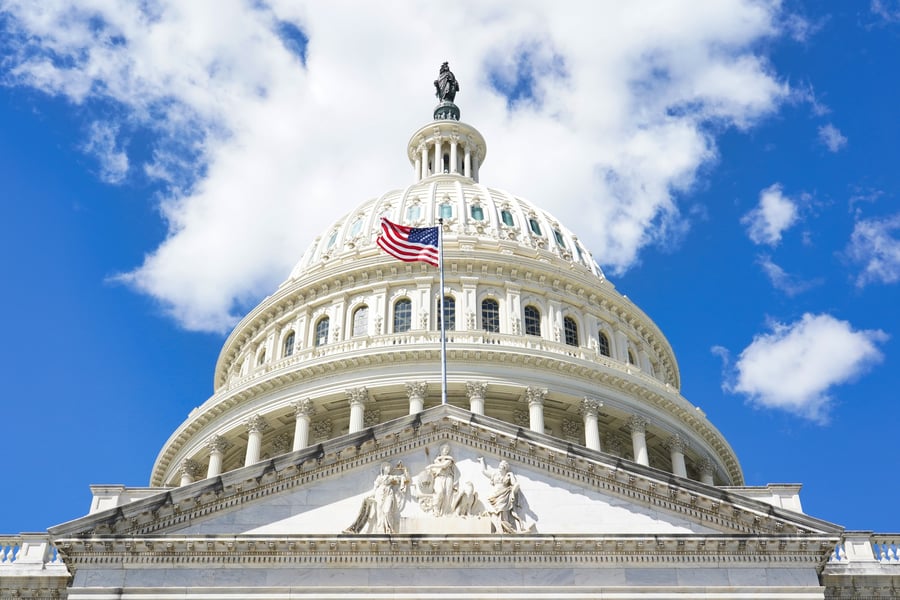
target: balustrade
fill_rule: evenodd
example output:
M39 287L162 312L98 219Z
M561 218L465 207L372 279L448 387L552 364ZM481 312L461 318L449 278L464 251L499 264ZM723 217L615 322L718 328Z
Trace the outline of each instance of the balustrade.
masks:
M17 535L0 535L0 575L15 575L8 570L27 568L32 569L49 565L64 565L57 550L51 543L48 534L21 534ZM58 571L48 572L49 575L59 576Z

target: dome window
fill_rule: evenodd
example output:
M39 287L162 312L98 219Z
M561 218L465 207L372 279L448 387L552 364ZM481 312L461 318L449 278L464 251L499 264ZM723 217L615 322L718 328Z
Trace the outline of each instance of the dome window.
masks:
M501 212L501 219L503 223L507 226L512 227L515 225L514 219L512 213L507 209L503 209Z
M355 237L360 233L363 223L363 219L364 218L360 217L355 220L351 226L350 233L350 237Z
M628 363L632 365L636 365L636 362L634 354L630 348L627 353L627 357Z
M282 356L287 357L292 355L294 351L295 334L292 330L285 338L283 344L283 351Z
M536 307L529 305L524 308L523 313L524 317L525 335L541 336L541 317L540 312Z
M369 311L368 306L364 305L357 308L353 313L353 325L352 334L354 337L367 335L368 329L368 313Z
M315 338L314 345L317 347L327 344L329 331L329 317L324 317L317 322L315 329Z
M565 343L568 345L577 347L579 345L578 332L578 327L574 319L570 317L564 317L564 327Z
M421 211L421 207L418 205L412 205L407 208L407 212L406 216L408 222L414 222L420 219Z
M444 296L444 308L443 313L446 320L445 331L451 331L455 330L455 299L451 296ZM441 325L441 321L440 300L438 300L436 310L438 317L437 327L440 331Z
M326 248L326 250L330 250L334 245L336 241L338 235L338 231L337 230L333 232L329 238Z
M496 300L490 299L486 299L482 301L481 308L482 329L487 332L495 333L499 333L500 329L499 310L499 304Z
M447 203L442 203L439 208L439 214L440 218L445 219L451 219L453 216L453 208L451 204Z
M598 349L601 355L609 357L610 355L611 357L609 340L607 336L604 332L600 331L598 334Z
M529 218L528 220L530 228L533 233L538 236L542 236L542 232L540 226L538 222L535 218Z
M565 249L566 245L563 236L559 230L554 229L553 231L556 242L559 247Z
M396 302L394 306L393 321L393 332L396 333L406 332L411 329L412 315L412 310L411 301L408 299L401 299Z
M264 348L259 354L258 357L257 361L257 365L261 365L265 362L266 356L266 352Z
M479 205L473 205L470 210L471 216L473 220L480 221L484 221L484 213L483 208Z

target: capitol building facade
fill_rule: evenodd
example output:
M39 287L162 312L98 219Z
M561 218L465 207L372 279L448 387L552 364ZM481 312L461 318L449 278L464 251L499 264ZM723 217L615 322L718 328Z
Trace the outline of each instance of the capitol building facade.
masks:
M414 182L370 199L334 222L304 253L285 282L246 316L226 340L215 367L213 394L168 438L152 468L148 488L95 484L88 515L40 533L0 536L0 598L120 599L253 598L271 600L339 598L611 598L795 599L900 597L900 538L852 531L803 513L797 484L746 486L737 455L704 413L683 397L677 359L659 327L609 282L575 232L525 198L481 183L488 145L477 129L461 121L446 64L436 85L440 102L429 122L413 133L406 147ZM377 246L383 218L412 228L440 227L443 271L422 262L401 262ZM446 376L442 377L442 327L446 351Z

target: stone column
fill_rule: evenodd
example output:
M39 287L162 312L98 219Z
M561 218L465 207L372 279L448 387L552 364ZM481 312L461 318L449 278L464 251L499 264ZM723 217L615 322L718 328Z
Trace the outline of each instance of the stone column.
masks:
M427 178L428 174L428 156L427 147L424 143L421 148L421 179Z
M221 475L224 453L229 444L224 438L218 435L213 435L206 444L210 452L207 474L207 478L213 477Z
M442 143L440 139L436 139L434 147L433 170L433 174L438 174L443 172L442 149Z
M643 417L637 416L633 416L629 419L628 426L631 432L633 447L634 458L635 462L644 465L649 466L648 452L646 442L646 431L647 421Z
M261 415L254 415L247 420L245 424L248 432L248 441L247 445L244 465L247 466L259 462L260 458L262 439L263 433L268 427L268 425Z
M305 399L293 402L292 405L295 411L295 427L292 450L295 451L305 448L309 445L309 436L311 416L315 413L315 409L310 399Z
M666 446L670 452L672 467L672 473L677 476L682 477L687 477L684 452L686 443L680 435L676 434L667 439Z
M458 139L455 137L451 138L450 145L450 167L449 169L450 173L457 173L458 171L457 167L458 157Z
M179 486L184 486L190 484L198 477L201 472L200 466L193 459L184 459L180 465L180 471L181 477Z
M714 485L715 465L709 456L705 456L698 466L701 474L701 482L708 485Z
M421 179L422 167L422 160L420 155L415 160L414 166L415 172L415 180L417 181Z
M345 391L350 405L350 414L349 433L354 433L360 431L364 428L365 405L369 400L367 388L362 387L352 389Z
M466 383L468 396L470 404L470 411L475 414L484 415L485 403L485 396L487 385L485 382L470 382L472 381Z
M580 408L584 420L585 442L585 446L590 449L600 451L601 447L598 422L600 409L603 403L591 398L585 397L582 401Z
M409 414L413 415L423 411L424 409L424 398L428 388L427 382L410 382L406 384L406 389L409 401Z
M547 389L532 387L527 387L525 395L529 408L529 426L530 430L541 433L545 433L543 409L543 402L548 392Z
M464 151L464 176L471 177L471 163L472 165L471 156L471 151L470 147L466 144Z

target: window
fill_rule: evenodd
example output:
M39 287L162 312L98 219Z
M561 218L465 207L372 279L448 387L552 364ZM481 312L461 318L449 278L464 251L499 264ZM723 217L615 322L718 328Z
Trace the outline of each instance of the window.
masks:
M635 365L636 363L634 355L631 349L629 349L627 353L628 364Z
M486 299L482 301L481 308L482 329L488 332L496 333L500 331L499 320L499 305L497 301L492 299Z
M329 238L326 249L331 249L334 245L335 244L338 233L338 231L334 231Z
M555 230L553 231L556 242L559 247L565 249L566 247L564 239L560 231L559 230Z
M416 221L420 218L421 210L420 205L412 205L407 208L406 218L408 222L412 222Z
M541 317L540 312L536 307L529 305L524 308L524 317L525 335L541 336Z
M360 217L355 220L351 226L350 233L350 237L355 237L360 233L363 223L363 219L364 218Z
M315 329L315 337L314 344L316 347L327 344L329 331L329 317L324 317L317 322Z
M368 332L368 306L364 305L356 309L353 314L353 323L352 336L365 336Z
M514 221L512 213L506 209L501 210L501 219L504 224L511 227L514 226Z
M611 357L609 339L605 333L601 331L602 332L598 332L598 349L601 355L609 357L610 355Z
M443 172L445 173L449 173L450 167L450 159L449 154L445 154L444 153L442 162L443 166Z
M531 231L536 235L541 236L542 232L539 224L536 219L532 218L528 219Z
M483 208L479 205L472 205L470 211L473 220L480 221L484 221L484 215Z
M411 327L412 311L410 299L401 299L396 302L394 306L393 327L393 332L397 333L409 331Z
M264 348L259 354L257 361L257 365L262 365L265 361L266 356L266 352Z
M440 204L439 214L441 219L451 219L453 215L453 208L451 204L447 203Z
M287 357L292 355L294 350L295 335L292 330L285 338L283 344L283 357Z
M564 324L565 344L572 346L577 346L579 345L577 324L573 318L569 317L564 317Z
M444 309L443 313L446 321L445 331L451 331L455 330L455 299L451 296L444 296ZM438 300L436 314L439 314L437 324L439 330L441 326L440 309L440 300Z

